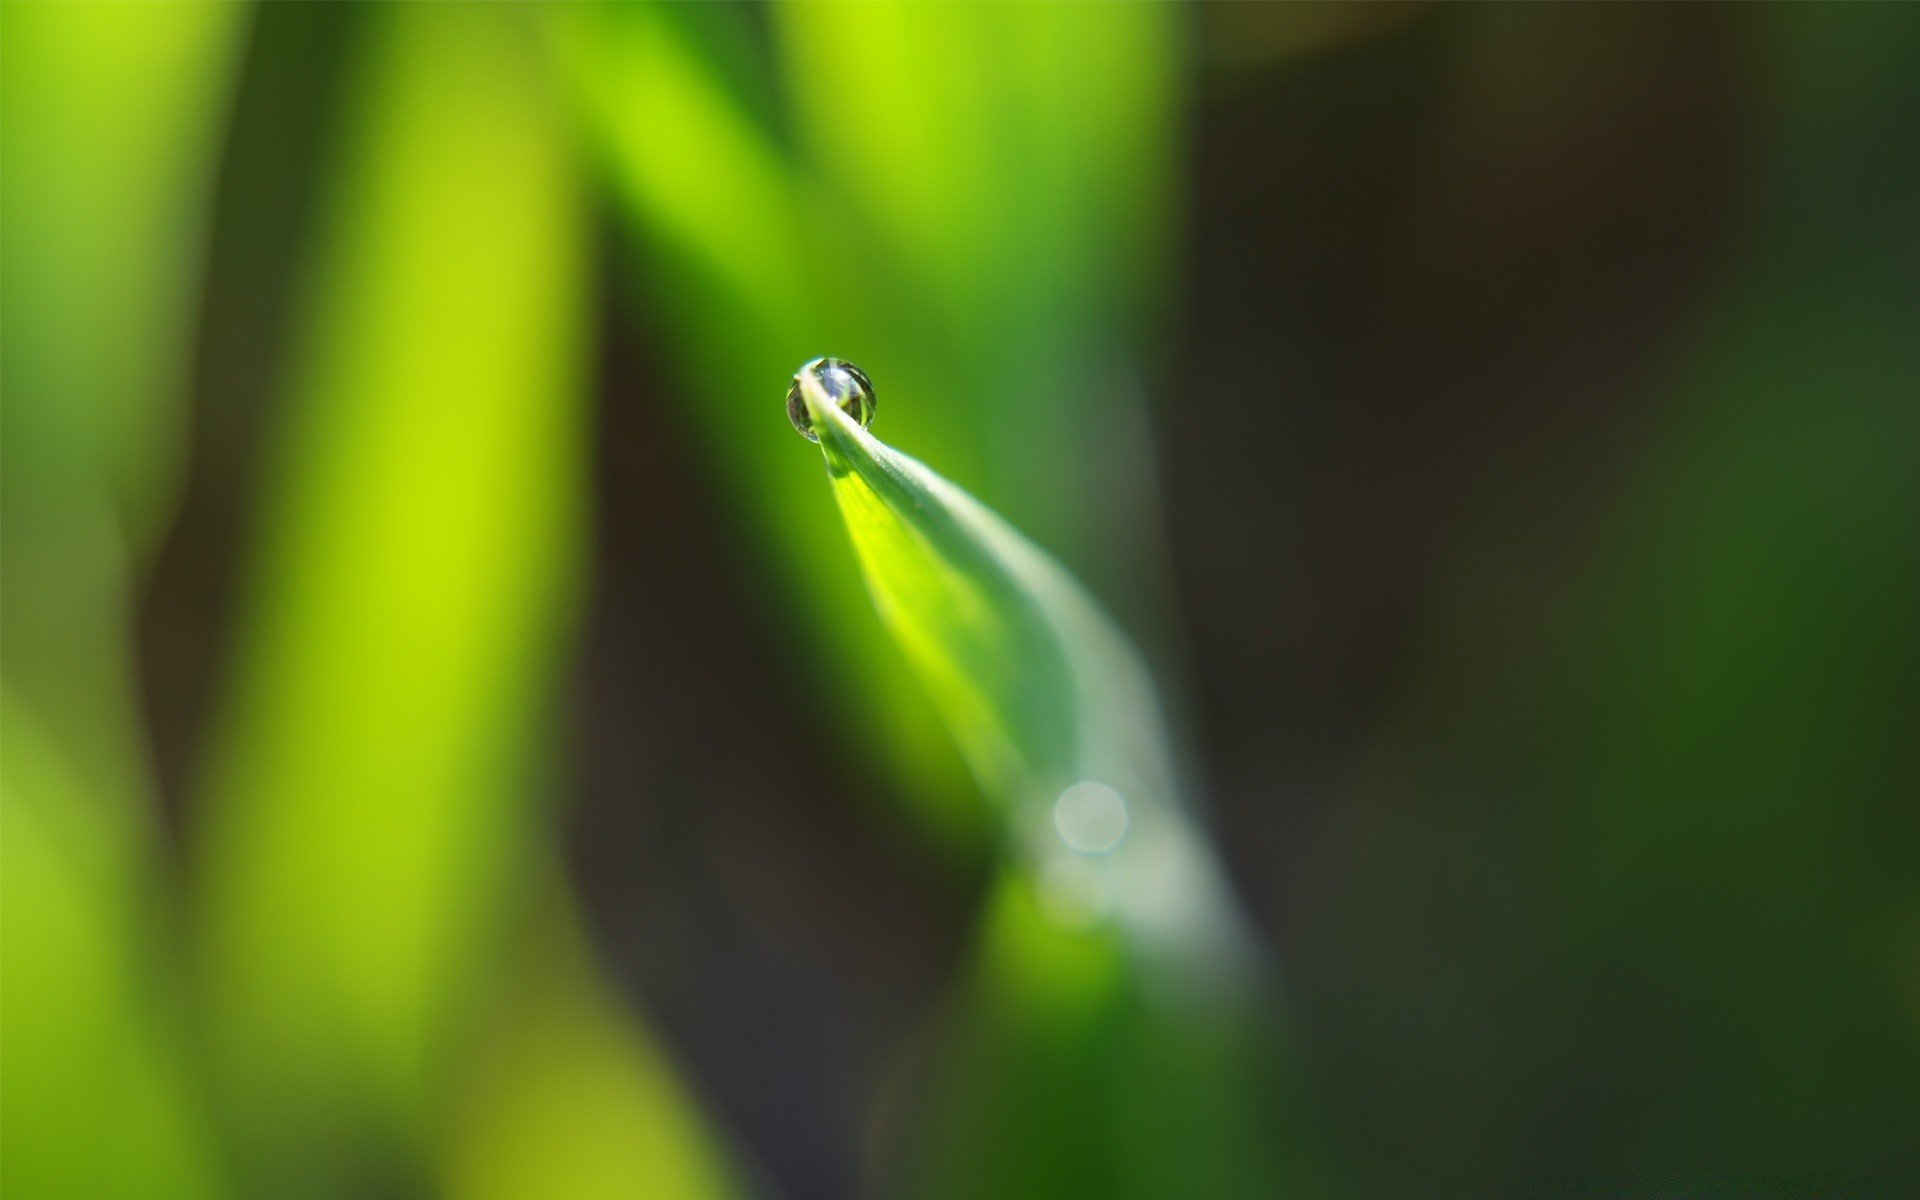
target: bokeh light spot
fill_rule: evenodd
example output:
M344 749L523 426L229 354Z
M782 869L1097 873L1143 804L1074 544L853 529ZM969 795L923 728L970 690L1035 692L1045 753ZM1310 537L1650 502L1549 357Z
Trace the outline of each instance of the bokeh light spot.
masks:
M1099 854L1111 851L1124 839L1130 824L1126 803L1114 789L1093 781L1081 781L1067 788L1055 802L1053 817L1056 830L1069 847L1084 853Z

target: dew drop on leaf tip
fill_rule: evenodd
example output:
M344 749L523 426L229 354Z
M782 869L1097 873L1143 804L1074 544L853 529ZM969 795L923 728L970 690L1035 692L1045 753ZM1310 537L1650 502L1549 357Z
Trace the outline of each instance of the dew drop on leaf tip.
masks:
M803 382L810 377L829 399L864 428L871 424L877 405L876 394L870 379L863 370L853 363L835 357L820 357L807 362L796 372L786 397L787 413L796 430L809 440L816 442L820 439L814 430L803 392Z

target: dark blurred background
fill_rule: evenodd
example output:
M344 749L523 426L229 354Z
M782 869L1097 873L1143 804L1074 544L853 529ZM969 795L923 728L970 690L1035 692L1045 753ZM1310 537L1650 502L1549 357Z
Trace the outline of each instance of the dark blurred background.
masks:
M1089 1114L1055 1108L983 1178L997 1195L1331 1195L1908 1194L1920 1178L1920 14L1905 6L1441 6L971 7L204 7L6 13L7 646L5 1179L23 1195L968 1195L914 1165L941 1114L940 1046L966 1045L969 965L1000 866L997 833L864 601L816 463L778 413L788 372L819 352L866 365L882 398L874 431L969 487L1073 567L1148 650L1237 895L1272 952L1281 1102L1245 1118L1297 1163L1186 1188L1077 1165L1114 1150ZM96 245L104 228L143 242L73 285L59 247ZM136 393L176 375L178 400L119 426ZM92 359L126 358L128 378L86 382ZM1014 1068L991 1085L1009 1104L1033 1083Z

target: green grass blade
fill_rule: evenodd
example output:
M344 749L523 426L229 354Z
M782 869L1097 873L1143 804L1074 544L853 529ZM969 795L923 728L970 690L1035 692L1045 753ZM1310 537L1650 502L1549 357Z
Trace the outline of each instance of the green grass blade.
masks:
M149 555L171 516L182 441L181 400L211 186L249 10L235 4L28 5L0 4L0 331L0 788L0 1195L214 1198L228 1193L204 1097L189 1062L188 1027L176 1004L179 981L165 952L176 932L172 876L141 728L132 608Z
M1067 570L987 507L928 467L878 441L814 390L808 396L830 480L875 605L999 814L1012 861L991 892L955 1022L942 1032L947 1049L923 1081L928 1117L903 1155L900 1194L928 1200L988 1195L1137 1197L1287 1194L1308 1175L1270 981L1211 849L1184 803L1155 687L1139 653Z
M730 512L763 552L781 627L805 631L800 668L835 691L834 706L891 776L896 793L948 846L977 848L984 833L973 789L938 719L890 646L844 619L863 604L837 521L826 504L794 502L806 464L781 428L763 421L767 382L822 349L850 355L922 402L888 416L888 430L908 444L939 444L943 473L984 497L1123 605L1128 626L1150 640L1163 621L1164 567L1148 525L1151 472L1138 348L1151 348L1178 151L1182 17L1170 6L787 4L751 7L629 4L563 6L549 11L580 111L631 234L640 278L674 348L673 376ZM795 286L825 266L857 287ZM771 61L758 71L746 47L763 41ZM777 98L745 81L777 79Z
M1004 809L1010 842L1035 871L1061 917L1080 924L1111 915L1138 951L1217 974L1244 960L1247 943L1213 858L1182 803L1156 691L1140 656L1086 592L1055 561L986 507L929 468L877 440L823 397L808 378L808 397L835 494L879 613L949 726L985 792Z
M270 448L233 659L195 823L200 948L218 1069L253 1194L296 1196L410 1193L484 1198L529 1175L548 1175L547 1195L590 1175L615 1195L719 1195L723 1173L692 1104L594 978L587 947L573 939L530 968L514 932L528 907L568 912L547 846L556 670L579 607L589 264L573 158L558 102L518 16L492 6L401 6L367 11L286 409ZM535 969L549 986L525 998L512 985ZM562 1093L569 1105L525 1101Z

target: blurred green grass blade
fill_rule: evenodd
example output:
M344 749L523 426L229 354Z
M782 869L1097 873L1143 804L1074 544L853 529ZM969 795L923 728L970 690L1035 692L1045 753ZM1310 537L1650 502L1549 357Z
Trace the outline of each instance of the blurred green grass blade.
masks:
M160 3L136 5L8 5L4 11L0 111L8 167L0 183L6 262L0 285L8 443L14 442L4 482L8 525L39 516L39 491L104 496L129 541L144 550L166 523L184 433L178 410L189 350L212 170L248 9L241 4Z
M961 1200L984 1195L1072 1200L1240 1200L1245 1197L1326 1194L1308 1184L1313 1158L1301 1135L1309 1126L1287 1082L1295 1077L1261 988L1213 988L1202 992L1154 984L1113 925L1069 926L1045 883L1012 869L996 880L983 913L974 960L956 1004L938 1030L940 1050L919 1082L922 1119L900 1147L889 1193L925 1200Z
M170 900L158 877L148 828L99 791L8 686L0 689L0 943L6 951L0 975L0 1013L4 1014L4 1088L0 1088L0 1190L9 1196L202 1198L226 1193L209 1114L185 1049L177 983L162 955L170 942Z
M280 1096L270 1107L289 1123L331 1115L309 1107L373 1105L384 1120L421 1119L435 1053L474 969L516 839L530 832L521 795L530 784L537 699L552 691L538 664L558 640L569 603L577 547L582 269L574 191L551 112L510 21L487 9L369 9L343 150L337 165L289 408L276 439L245 592L235 671L217 728L202 833L206 881L202 903L221 1025L247 1094Z
M777 281L799 278L806 268L798 211L793 203L793 173L783 154L707 63L695 53L673 14L651 5L580 6L559 16L559 36L583 105L605 140L605 157L617 192L642 208L655 235L712 274L715 284L757 321L777 330L796 321L796 298Z
M133 587L154 540L170 517L180 435L178 412L212 170L247 9L234 4L0 5L0 363L0 945L0 1192L9 1196L204 1197L222 1192L218 1155L187 1057L174 980L163 956L174 932L136 698L131 614Z
M205 969L232 1115L253 1151L258 1190L275 1194L360 1194L421 1185L434 1160L450 1078L481 1000L507 971L504 923L542 879L545 733L578 596L582 530L586 259L583 212L561 116L521 13L499 6L398 6L364 11L363 41L287 412L272 446L231 679L216 728L199 829Z
M246 9L234 5L157 3L149 5L7 5L0 9L0 134L7 165L0 177L0 329L0 606L0 656L19 697L32 708L90 789L138 809L146 788L132 682L131 595L155 536L173 513L171 487L182 439L181 404L212 167Z
M821 348L853 357L916 404L889 412L888 436L901 445L939 445L945 474L1054 550L1079 576L1131 605L1123 615L1148 630L1165 617L1151 602L1161 565L1151 529L1153 470L1143 422L1143 361L1159 340L1173 210L1183 18L1172 5L953 5L798 3L771 7L777 50L792 92L795 134L825 218L811 229L823 259L860 286L815 289L836 318Z
M677 387L684 417L717 484L711 496L765 563L764 616L770 628L811 631L783 641L874 734L860 746L890 768L920 815L958 844L977 843L982 828L977 800L949 739L896 655L842 615L864 605L849 551L829 502L793 502L809 493L812 465L792 452L790 431L764 419L779 399L767 389L816 352L828 317L815 304L821 290L796 287L819 254L811 228L810 183L766 126L733 92L693 38L690 19L745 20L747 10L733 5L695 10L648 4L578 4L550 9L554 42L607 182L633 232L637 264L673 352L668 381ZM729 185L718 201L709 195L721 181ZM872 342L849 329L840 336Z
M878 441L830 402L808 376L807 393L833 489L879 614L930 693L988 796L1002 806L1011 840L1060 904L1092 921L1111 913L1134 945L1158 965L1179 963L1182 983L1206 984L1208 974L1237 973L1249 946L1213 856L1182 806L1154 686L1139 656L1080 586L1053 560L984 506L927 467Z
M537 1195L581 1200L656 1197L666 1200L716 1200L745 1193L716 1143L698 1119L663 1050L592 971L590 949L556 882L519 935L513 956L519 968L490 998L472 1060L461 1069L443 1164L443 1194L455 1200L516 1200Z

